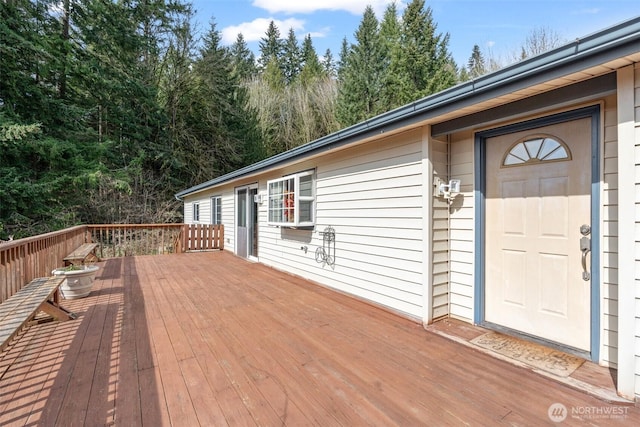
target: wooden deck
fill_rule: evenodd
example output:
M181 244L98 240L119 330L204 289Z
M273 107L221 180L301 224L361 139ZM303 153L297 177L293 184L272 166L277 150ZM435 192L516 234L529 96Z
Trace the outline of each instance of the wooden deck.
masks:
M80 317L73 321L32 326L0 356L0 425L121 426L217 426L290 425L347 426L488 425L552 425L547 412L552 404L563 403L570 413L564 425L640 425L640 411L636 406L607 403L551 380L430 332L420 325L354 299L221 251L175 255L128 257L103 261L94 292L87 298L64 303ZM571 418L578 413L583 419Z

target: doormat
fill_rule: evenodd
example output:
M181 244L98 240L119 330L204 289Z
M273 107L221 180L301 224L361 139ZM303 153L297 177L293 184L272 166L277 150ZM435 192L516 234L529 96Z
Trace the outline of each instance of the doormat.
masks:
M567 377L573 373L585 360L535 343L529 342L502 334L494 332L489 332L472 339L470 342L481 347L495 352L507 357L517 360L535 368L562 377Z

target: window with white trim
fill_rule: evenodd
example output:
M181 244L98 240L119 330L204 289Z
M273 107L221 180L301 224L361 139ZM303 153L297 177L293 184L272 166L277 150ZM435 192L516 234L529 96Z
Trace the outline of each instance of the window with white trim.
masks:
M315 176L314 171L306 171L273 180L268 181L267 185L268 189L267 200L268 198L268 224L272 225L290 227L307 227L315 225Z
M215 225L222 223L221 217L222 201L222 196L212 196L211 199L211 223Z
M200 206L199 202L194 202L192 206L192 218L194 222L198 222L200 219Z

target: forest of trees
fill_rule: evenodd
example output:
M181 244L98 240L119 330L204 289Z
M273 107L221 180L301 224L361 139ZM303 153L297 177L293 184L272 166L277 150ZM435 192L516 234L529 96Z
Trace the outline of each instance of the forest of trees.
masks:
M195 36L193 6L186 0L0 0L0 239L24 237L83 223L157 223L182 221L181 204L172 197L175 192L310 141L499 67L496 60L484 58L478 46L474 46L468 63L459 68L448 49L449 35L438 32L430 9L423 0L411 0L400 15L393 3L379 20L368 6L350 44L345 36L337 59L329 49L319 57L309 34L300 41L292 29L283 36L273 21L260 42L258 55L253 54L241 33L231 46L223 46L214 18L202 38ZM521 59L560 42L553 32L545 30L531 38L519 54Z

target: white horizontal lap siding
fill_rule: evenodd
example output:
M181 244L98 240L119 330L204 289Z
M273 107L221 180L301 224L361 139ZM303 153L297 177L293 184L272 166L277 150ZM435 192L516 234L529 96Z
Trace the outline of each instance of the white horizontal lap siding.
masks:
M602 212L601 229L602 249L601 310L602 327L601 342L601 361L605 364L612 367L617 367L618 317L617 307L618 303L618 261L617 257L618 237L618 169L617 165L618 157L617 114L616 97L612 96L605 99L603 111L604 133L602 144L603 173L602 198Z
M456 133L451 139L450 154L450 178L461 180L461 192L453 201L450 215L449 226L450 285L450 316L469 322L473 322L474 294L474 209L474 166L473 162L474 152L474 141L472 132Z
M193 220L193 205L189 199L185 199L184 204L184 216L183 220L185 224L189 224L193 223L192 218Z
M422 201L421 130L415 130L337 152L283 171L283 175L316 167L316 225L314 230L297 230L263 227L260 237L260 261L291 272L418 319L422 316ZM335 228L335 266L316 262L315 251L323 245L321 232L328 226Z
M211 202L209 197L200 193L198 196L192 197L185 199L184 208L184 223L189 224L206 224L210 223L210 215L211 211L210 206ZM193 215L193 208L194 204L199 204L199 220L194 222Z
M207 199L201 201L200 204L200 218L198 222L202 224L211 224L212 216L211 201L210 197L205 198Z
M224 227L225 250L233 252L235 247L235 192L233 188L224 188L214 194L222 197L221 204L221 220Z
M449 203L443 198L433 198L432 227L431 243L432 247L432 263L433 267L432 274L432 316L434 320L449 315ZM431 140L429 145L431 150L430 157L433 169L433 176L439 178L443 181L448 181L448 145L446 141Z

